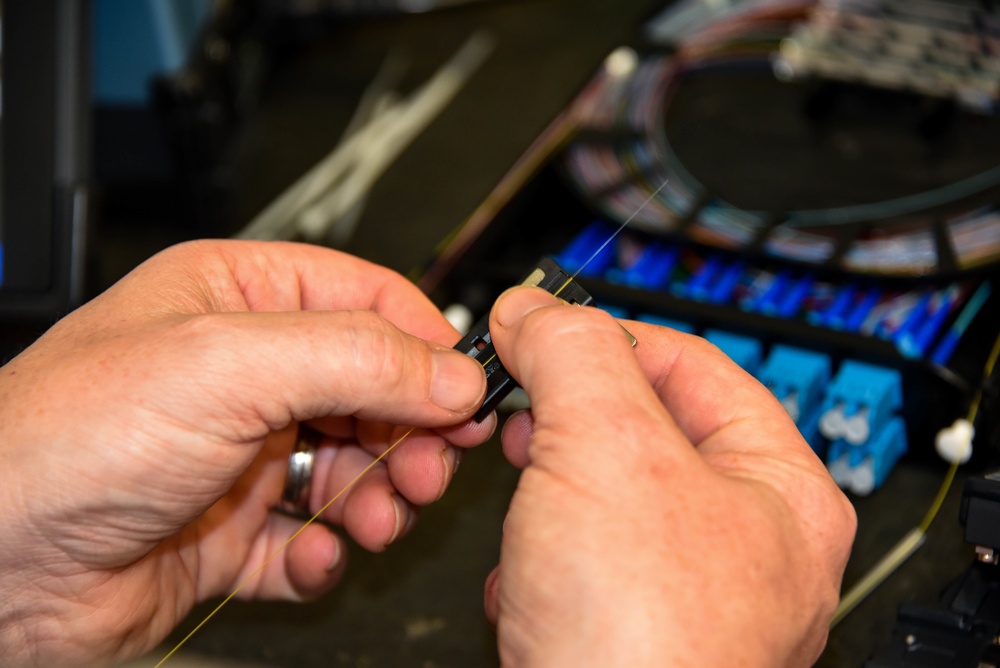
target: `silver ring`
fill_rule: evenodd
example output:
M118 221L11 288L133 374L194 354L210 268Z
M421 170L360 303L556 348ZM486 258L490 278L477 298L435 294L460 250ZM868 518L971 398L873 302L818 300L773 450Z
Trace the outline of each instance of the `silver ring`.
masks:
M297 442L289 457L287 475L279 507L284 512L294 515L310 516L310 494L315 456L321 436L318 432L304 425L300 425Z

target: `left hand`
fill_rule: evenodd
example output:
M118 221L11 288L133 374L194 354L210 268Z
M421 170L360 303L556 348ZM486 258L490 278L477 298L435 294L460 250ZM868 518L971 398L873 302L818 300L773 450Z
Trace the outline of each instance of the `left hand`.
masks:
M195 242L170 249L145 263L103 295L62 320L31 347L0 370L0 585L5 600L0 612L0 656L14 665L88 665L118 661L153 648L199 600L230 592L282 544L302 522L270 511L279 500L298 423L307 420L326 435L315 464L311 510L317 510L403 432L397 425L414 425L419 429L327 511L324 520L341 525L364 547L378 551L407 531L416 506L440 497L458 462L454 445L469 446L486 440L496 423L470 421L486 390L480 365L450 348L459 335L415 287L391 271L331 250L293 244L246 242ZM342 541L325 526L313 524L241 592L241 597L303 599L317 596L335 583L345 567Z

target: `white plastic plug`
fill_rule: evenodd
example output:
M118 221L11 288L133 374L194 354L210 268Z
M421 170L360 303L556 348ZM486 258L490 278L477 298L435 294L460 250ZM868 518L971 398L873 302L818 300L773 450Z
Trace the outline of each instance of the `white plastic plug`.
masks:
M822 415L819 424L819 429L823 436L831 440L835 440L841 437L845 433L847 426L845 412L845 405L841 402L828 410Z
M469 308L459 303L454 303L449 306L443 311L443 315L463 336L467 334L473 325L474 316Z
M868 407L862 407L853 415L845 420L845 425L843 433L843 437L850 443L854 445L860 445L865 443L870 436L869 411Z
M957 420L950 426L938 432L935 442L935 448L940 457L949 463L957 462L964 465L972 456L972 443L975 433L974 426L967 420L963 418Z

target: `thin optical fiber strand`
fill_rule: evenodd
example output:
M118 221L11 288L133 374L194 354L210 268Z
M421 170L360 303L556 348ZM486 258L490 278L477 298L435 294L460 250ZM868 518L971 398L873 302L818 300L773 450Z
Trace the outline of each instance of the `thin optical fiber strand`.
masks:
M580 274L625 228L635 217L667 184L670 180L665 180L631 215L627 220L623 222L581 266L553 293L553 297L558 297ZM485 367L491 363L497 356L496 352L481 365Z
M569 284L573 282L588 265L608 246L659 193L669 182L669 179L662 182L642 203L601 245L566 281L553 295L558 296Z
M958 469L959 463L957 460L951 463L945 478L930 508L924 518L919 527L920 531L926 533L935 518L943 503L952 484Z
M918 527L913 529L874 567L853 587L842 597L830 625L831 629L841 621L925 542L926 538L926 533Z
M995 365L1000 354L1000 337L998 337L994 344L986 363L983 376L983 382L977 390L969 411L967 419L971 424L974 424L982 398L983 391L983 387L989 380L992 375Z
M553 297L558 297L580 274L625 228L643 209L667 184L670 180L665 180L652 194L648 196L644 202L625 220L579 268L553 293ZM497 356L496 352L488 359L481 364L484 367L488 366Z
M415 429L411 427L351 480L300 527L273 553L254 571L245 579L165 656L156 664L155 668L160 668L192 637L217 613L276 558L309 526L315 522L326 510L376 465L386 457L389 453L410 436Z

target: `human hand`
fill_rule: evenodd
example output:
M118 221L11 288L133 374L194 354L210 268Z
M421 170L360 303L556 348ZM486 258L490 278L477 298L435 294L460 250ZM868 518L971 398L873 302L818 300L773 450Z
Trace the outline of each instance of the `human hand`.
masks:
M171 249L145 263L103 295L62 320L32 346L0 370L0 536L0 655L5 665L90 665L121 660L152 648L200 600L227 593L253 573L302 523L271 511L279 500L298 423L307 420L326 435L316 458L310 507L314 512L386 448L408 424L418 429L326 512L323 519L342 526L361 546L378 551L407 531L417 506L440 497L458 464L456 446L471 446L488 438L494 419L478 425L468 420L483 399L486 378L478 364L450 348L460 336L415 287L393 272L331 250L293 244L246 242L196 242ZM345 552L340 539L325 526L311 525L240 594L245 597L303 599L325 592L343 573Z
M597 309L568 307L538 288L515 288L497 300L489 328L501 360L532 398L532 411L510 417L501 436L506 456L524 469L505 523L499 568L486 581L486 611L498 625L499 652L505 666L805 666L816 659L823 647L855 529L854 511L773 395L703 339L636 322L625 323L640 342L634 352L617 322Z

